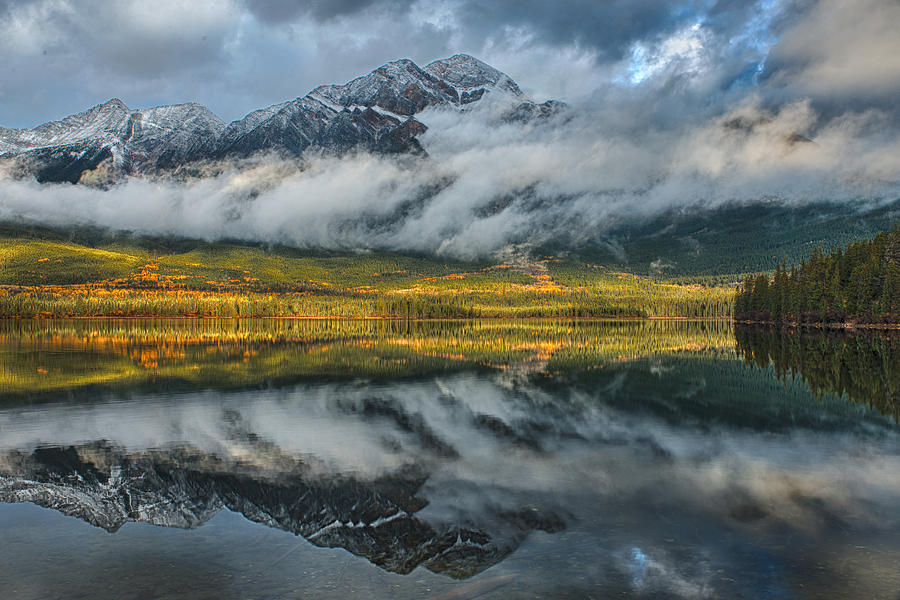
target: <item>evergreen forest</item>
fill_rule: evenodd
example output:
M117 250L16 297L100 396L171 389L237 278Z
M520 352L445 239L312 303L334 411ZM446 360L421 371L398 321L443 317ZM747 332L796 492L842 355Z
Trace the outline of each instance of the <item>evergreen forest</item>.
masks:
M781 263L771 278L764 274L748 277L735 297L735 319L741 321L758 321L778 323L834 323L847 322L881 324L900 324L900 230L896 225L893 230L878 234L871 240L852 243L845 249L836 249L827 255L818 247L797 267L787 268Z

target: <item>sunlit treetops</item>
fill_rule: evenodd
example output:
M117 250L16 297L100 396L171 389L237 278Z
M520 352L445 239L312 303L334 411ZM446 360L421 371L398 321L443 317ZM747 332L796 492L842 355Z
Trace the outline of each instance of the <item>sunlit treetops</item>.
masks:
M197 317L314 317L461 318L484 317L725 317L731 315L732 288L673 284L627 274L608 272L601 267L551 258L508 264L446 262L382 253L346 256L304 254L289 250L269 251L256 247L231 244L203 244L185 252L168 253L121 245L91 248L68 242L0 238L0 317L192 316Z

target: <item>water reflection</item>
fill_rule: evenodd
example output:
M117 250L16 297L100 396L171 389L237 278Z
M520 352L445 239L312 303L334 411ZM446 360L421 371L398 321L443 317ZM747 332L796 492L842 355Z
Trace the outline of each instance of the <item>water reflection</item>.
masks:
M739 327L735 334L742 354L748 363L767 368L771 364L780 378L800 377L818 395L831 394L846 395L854 401L866 404L900 421L900 331L859 331L855 332L811 330L791 331L768 327Z
M2 339L5 399L0 415L0 502L37 504L127 537L131 522L200 531L215 528L225 509L271 529L299 535L315 547L343 549L364 560L348 563L329 557L318 577L356 582L369 564L396 578L365 594L370 597L423 596L431 588L454 597L585 596L682 597L895 597L899 583L894 565L900 556L900 431L892 419L839 396L816 397L801 380L780 380L773 369L749 368L740 360L727 322L296 322L141 322L6 324ZM229 550L195 548L209 563L250 557L249 531L229 520ZM40 555L65 526L48 520L43 536L0 552L9 566ZM266 565L266 579L284 587L271 597L295 596L292 556L281 550ZM245 597L258 591L235 584L217 592L220 597ZM108 538L83 538L85 547L109 548ZM148 544L157 552L172 552L161 538ZM17 577L12 565L0 577Z
M539 321L492 320L482 321L299 320L75 320L67 321L0 321L0 399L58 397L60 392L149 389L229 388L286 383L303 379L391 379L475 369L519 373L570 371L662 352L693 351L707 348L732 351L734 345L730 324L724 321L693 322Z

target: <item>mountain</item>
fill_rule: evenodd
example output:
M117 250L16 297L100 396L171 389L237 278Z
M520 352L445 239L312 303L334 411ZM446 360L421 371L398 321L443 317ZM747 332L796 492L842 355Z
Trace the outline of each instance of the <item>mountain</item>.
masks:
M130 110L121 100L113 99L81 113L28 130L0 129L0 158L13 159L15 169L22 173L33 175L39 181L78 181L84 172L95 168L105 161L122 172L143 172L172 167L183 162L212 156L226 124L208 109L198 104L185 104L159 107L146 110Z
M460 110L489 96L508 104L506 116L513 120L526 120L548 116L558 111L563 104L551 101L539 104L529 101L510 77L474 57L462 54L433 62L422 68L409 59L395 60L343 85L320 86L304 97L257 110L228 125L201 104L183 104L133 111L117 98L70 117L28 130L0 128L0 161L8 162L14 175L33 176L40 182L79 182L86 173L99 168L121 174L150 173L171 169L199 160L247 156L260 152L274 152L295 157L310 149L340 154L357 149L380 153L423 153L417 137L428 128L414 117L428 107L443 106Z
M463 105L478 101L489 91L519 98L524 97L517 84L506 75L469 55L456 55L450 58L433 62L422 69L412 61L404 59L387 64L342 86L327 85L316 88L308 96L337 107L376 106L395 115L412 116L429 106L440 105Z

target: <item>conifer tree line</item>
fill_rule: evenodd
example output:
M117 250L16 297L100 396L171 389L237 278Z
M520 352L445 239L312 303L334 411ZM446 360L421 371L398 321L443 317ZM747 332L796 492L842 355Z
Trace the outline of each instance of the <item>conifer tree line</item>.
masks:
M864 323L900 323L900 230L896 225L892 231L880 233L874 239L851 244L845 250L837 249L826 256L819 247L815 247L809 259L788 270L783 264L779 265L771 279L764 274L748 277L737 294L735 301L735 319L741 320L808 323L854 321Z

